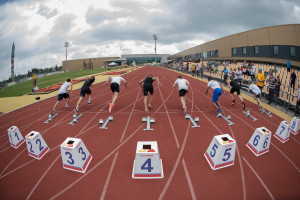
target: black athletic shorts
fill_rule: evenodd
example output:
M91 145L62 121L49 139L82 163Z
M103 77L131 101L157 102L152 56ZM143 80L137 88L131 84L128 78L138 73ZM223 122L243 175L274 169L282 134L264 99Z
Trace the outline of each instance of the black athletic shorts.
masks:
M187 92L188 91L184 89L180 89L182 90L179 90L179 97L185 96L185 95Z
M110 86L112 92L115 93L113 92L118 92L119 94L119 84L117 83L112 83Z
M240 88L238 87L232 87L230 91L231 95L232 94L235 92L237 92L237 95L240 95Z
M58 94L58 96L57 100L59 101L63 99L64 98L69 98L69 94L68 93L64 93L62 94Z
M83 87L82 89L81 87L80 96L84 97L86 93L87 94L91 94L91 92L90 88Z
M144 92L144 96L147 96L148 95L148 91L151 95L153 95L154 89L153 90L153 85L151 84L144 84L143 88Z

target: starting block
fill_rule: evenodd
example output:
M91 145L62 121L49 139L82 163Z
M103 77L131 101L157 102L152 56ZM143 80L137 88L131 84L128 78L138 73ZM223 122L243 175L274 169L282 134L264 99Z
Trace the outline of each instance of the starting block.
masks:
M142 122L146 123L147 126L146 129L142 129L147 131L148 130L153 130L150 126L150 124L154 124L155 123L155 119L154 118L150 118L150 116L146 116L148 117L142 117Z
M132 178L135 179L155 179L162 178L164 177L162 161L160 158L160 155L158 149L157 142L155 141L138 141L137 144L136 154L133 166Z
M88 166L92 158L91 154L89 152L81 139L68 137L60 146L62 160L63 164L63 168L74 171L78 172L85 173Z
M210 166L213 170L219 169L233 165L234 165L235 153L236 147L236 143L231 136L227 134L222 134L224 135L218 135L213 138L205 154L204 155Z
M36 159L40 160L50 149L39 132L33 131L30 132L30 133L25 136L27 147L29 157L30 156Z
M22 145L25 141L23 137L18 128L19 127L13 126L8 129L8 138L9 136L10 146L11 146L16 149Z
M297 117L293 117L291 123L290 132L294 134L295 135L297 135L299 132L300 119Z
M185 119L189 119L192 123L193 124L192 128L196 127L200 127L200 126L196 124L199 122L199 117L195 117L195 119L192 118L190 114L186 114L185 117Z
M113 116L109 116L106 120L105 123L103 119L99 119L99 127L100 125L99 129L109 129L105 126L109 123L107 122L113 121Z
M52 116L50 113L49 116L48 121L47 119L44 123L46 124L52 121L55 117L59 115L57 112L56 114Z
M260 113L265 113L266 114L270 117L272 117L271 112L272 111L266 112L267 111L263 108L259 110L262 112Z
M231 120L231 115L228 115L228 117L226 117L221 114L219 115L217 115L217 117L221 117L222 118L229 123L227 124L230 125L234 125L233 121L232 123Z
M73 119L69 124L69 125L73 125L77 123L78 123L78 119L83 115L82 113L77 116L74 114L73 115Z
M290 132L290 126L289 122L285 121L282 121L279 126L275 134L274 133L274 137L275 137L283 143L284 143L289 140Z
M252 118L254 122L255 121L258 120L250 114L250 110L245 111L247 112L243 111L242 111L246 116Z
M272 135L271 131L270 131L264 127L259 127L261 128L257 128L250 139L246 146L257 156L259 156L265 153L269 152L269 148L271 141L271 135Z

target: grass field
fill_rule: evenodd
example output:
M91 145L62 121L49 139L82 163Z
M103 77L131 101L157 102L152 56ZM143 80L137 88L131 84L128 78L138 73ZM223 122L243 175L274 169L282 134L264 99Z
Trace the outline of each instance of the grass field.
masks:
M40 78L37 79L37 85L40 89L45 87L59 83L66 81L67 78L73 79L84 76L92 74L94 74L106 71L113 69L111 68L101 68L97 69L91 69L76 71L69 72L57 74ZM9 87L3 88L5 89L0 90L0 98L3 97L7 97L20 96L31 92L32 91L33 85L32 80L28 80L28 81L21 82ZM120 69L120 67L113 67L114 70L115 69Z

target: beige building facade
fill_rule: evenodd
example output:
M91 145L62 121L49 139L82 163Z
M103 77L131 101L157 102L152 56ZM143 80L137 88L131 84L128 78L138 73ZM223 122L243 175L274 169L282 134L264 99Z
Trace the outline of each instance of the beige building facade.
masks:
M287 24L256 29L239 33L208 42L185 50L170 56L169 59L173 59L186 61L199 59L208 60L246 60L256 62L271 62L284 65L289 58L293 66L300 67L300 24Z

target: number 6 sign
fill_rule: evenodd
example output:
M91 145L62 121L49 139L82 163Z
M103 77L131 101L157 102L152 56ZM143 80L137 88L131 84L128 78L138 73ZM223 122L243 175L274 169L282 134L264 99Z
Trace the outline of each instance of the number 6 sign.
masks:
M259 127L261 128L257 128L250 139L246 146L257 156L259 156L265 153L269 152L269 148L271 140L271 131L270 131L264 127Z
M219 169L230 166L234 164L235 155L236 143L228 134L224 134L222 135L218 135L213 138L205 154L204 155L210 166L213 170Z
M86 170L92 158L91 154L89 152L84 144L81 139L68 137L60 146L63 165L64 168L67 169L78 172L85 173Z
M28 152L28 155L36 159L40 160L49 150L50 149L39 132L33 131L30 132L30 133L25 136L26 143Z

